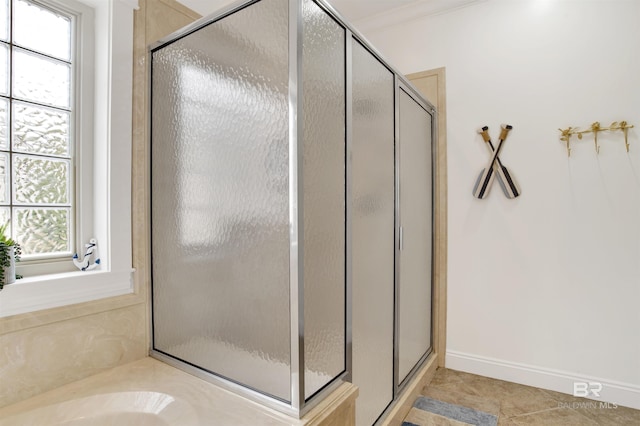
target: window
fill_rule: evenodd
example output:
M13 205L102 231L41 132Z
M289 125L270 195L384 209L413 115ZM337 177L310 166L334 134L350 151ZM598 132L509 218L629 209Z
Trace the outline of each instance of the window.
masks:
M76 113L76 76L81 74L76 71L76 21L74 16L50 4L26 0L3 0L0 4L1 14L9 18L0 20L0 77L0 123L0 223L9 222L12 237L22 245L23 260L50 258L70 258L74 250L75 222L74 198L75 187L74 176L77 133L74 126L80 118Z
M25 277L0 291L0 318L39 310L132 293L131 177L133 33L133 12L137 5L137 0L0 0L0 8L6 4L5 15L0 17L3 22L13 18L13 43L8 39L11 35L7 24L7 36L0 43L7 52L7 62L19 52L60 67L69 67L69 104L34 99L15 93L0 95L4 102L16 104L7 109L4 136L10 145L15 133L8 120L16 118L15 107L36 109L45 116L56 115L63 128L69 115L68 154L17 151L12 145L0 150L11 162L13 158L51 162L56 182L68 182L68 199L43 191L47 203L16 197L14 173L10 173L11 164L5 165L5 196L8 201L0 204L8 213L25 209L66 211L68 236L56 237L56 241L67 241L68 246L58 245L51 252L36 251L17 264L17 271ZM70 23L69 59L59 52L42 52L42 46L27 45L15 35L17 15L8 13L11 3L15 12L18 3L38 10L53 20ZM97 238L101 262L99 268L89 271L80 271L74 267L70 255L77 251L80 257L89 238ZM18 216L13 217L13 234L20 243L22 228ZM7 64L8 75L0 75L0 80L6 78L8 92L10 77L16 77L14 57L12 67ZM46 26L30 32L52 38L53 26ZM22 174L29 176L29 185L39 182L30 168ZM56 129L54 139L61 145L64 132ZM61 85L48 86L50 91L59 91ZM74 37L78 40L74 49L72 41Z

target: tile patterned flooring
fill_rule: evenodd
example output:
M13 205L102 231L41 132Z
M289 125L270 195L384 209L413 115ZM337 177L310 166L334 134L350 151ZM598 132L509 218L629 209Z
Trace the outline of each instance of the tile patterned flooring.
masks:
M452 370L440 368L430 384L423 389L422 395L438 400L471 408L498 416L498 426L536 425L545 426L640 426L640 410L603 403L602 408L599 402L556 392ZM422 426L432 425L459 426L467 424L413 408L404 420Z

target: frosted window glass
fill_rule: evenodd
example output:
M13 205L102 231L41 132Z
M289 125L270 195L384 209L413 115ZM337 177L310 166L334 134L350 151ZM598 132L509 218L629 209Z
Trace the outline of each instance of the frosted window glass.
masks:
M9 123L8 104L9 104L7 99L0 99L0 149L7 150L8 146L7 142L8 134Z
M73 109L72 94L74 85L71 58L72 45L75 41L72 36L72 15L54 9L58 6L28 0L0 1L0 96L0 149L6 153L3 157L3 175L0 180L0 202L9 208L11 225L14 231L13 237L23 245L23 254L31 259L51 254L67 257L74 248L71 242L74 236L72 230L75 210L72 206L74 181L73 152ZM4 41L12 41L10 46Z
M50 59L15 48L13 52L14 66L14 78L13 82L14 96L24 99L65 108L70 107L70 81L71 73L69 64Z
M9 85L8 81L9 75L9 49L6 44L0 42L0 94L4 95L8 95L8 91Z
M23 47L65 60L70 60L71 33L71 21L69 17L55 13L53 10L42 7L32 2L21 0L15 1L14 16L14 32L13 37L15 43ZM0 26L0 34L2 29Z
M69 253L71 249L70 246L70 208L14 208L13 212L15 231L14 238L21 243L22 251L24 255L45 253Z
M168 355L280 399L290 401L289 243L288 140L288 0L262 0L153 52L152 69L152 228L154 348Z
M9 204L9 153L0 152L0 204ZM0 221L0 225L6 223L6 221Z
M63 156L69 156L69 146L70 116L68 112L54 109L34 106L17 102L13 103L13 150L37 154Z
M353 382L360 389L356 407L356 421L358 425L372 425L391 401L393 397L394 269L394 191L394 75L359 43L354 42L353 53L353 78L352 189L352 265L353 317L352 331L353 343Z
M345 369L345 205L345 30L311 0L304 0L303 5L303 91L304 135L303 144L304 166L303 172L304 198L304 313L305 395L307 399Z
M0 39L8 42L8 33L9 23L8 19L9 15L8 11L9 9L9 0L0 0Z
M10 215L10 208L6 207L0 207L0 223L8 223L7 233L7 235L11 235L11 224L9 223Z
M13 155L14 199L14 204L69 204L70 160L36 157L21 155Z
M400 142L400 222L403 229L403 248L400 253L399 308L399 380L403 381L422 356L428 352L431 346L432 246L432 161L431 116L404 91L400 89L400 120L399 124Z

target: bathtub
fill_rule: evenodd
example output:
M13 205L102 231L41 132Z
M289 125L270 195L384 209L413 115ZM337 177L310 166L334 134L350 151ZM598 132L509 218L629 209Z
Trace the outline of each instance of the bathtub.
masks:
M66 401L38 408L5 418L0 419L0 426L54 425L75 426L93 425L108 426L134 425L139 426L167 426L172 425L195 426L200 424L198 417L189 403L180 399L165 393L150 391L131 391L129 392L120 392L104 393Z
M345 384L322 404L312 410L302 419L293 418L246 399L157 360L148 357L53 389L18 403L0 408L0 426L197 426L295 426L333 424L348 424L340 418L350 419L353 414L353 405L358 392L352 384Z

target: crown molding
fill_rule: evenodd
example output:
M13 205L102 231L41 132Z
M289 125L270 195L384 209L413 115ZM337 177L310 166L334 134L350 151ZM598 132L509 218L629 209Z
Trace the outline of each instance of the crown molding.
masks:
M402 6L365 18L355 21L354 26L360 31L364 33L378 30L428 16L435 15L463 8L483 2L488 0L419 0L407 5Z

